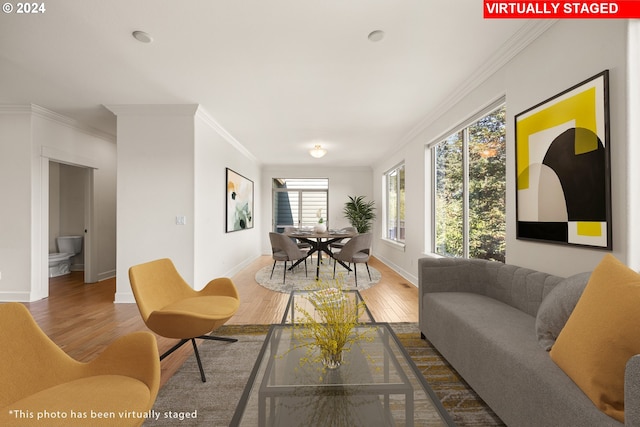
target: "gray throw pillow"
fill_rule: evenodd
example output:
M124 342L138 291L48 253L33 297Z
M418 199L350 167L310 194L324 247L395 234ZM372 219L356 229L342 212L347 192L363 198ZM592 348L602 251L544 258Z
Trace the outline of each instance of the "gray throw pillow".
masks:
M550 350L574 309L588 281L591 274L590 272L577 274L565 279L553 288L541 303L536 318L536 331L539 344L547 351Z

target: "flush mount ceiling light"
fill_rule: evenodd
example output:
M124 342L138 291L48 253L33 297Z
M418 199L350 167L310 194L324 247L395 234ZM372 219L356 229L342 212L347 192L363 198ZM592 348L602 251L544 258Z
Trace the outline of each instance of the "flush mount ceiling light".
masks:
M375 30L368 34L368 39L372 42L377 42L383 39L385 35L384 31L380 30Z
M315 158L320 158L324 156L327 152L327 150L322 148L321 145L317 144L318 145L315 145L313 149L309 151L310 155L314 157Z
M135 31L131 34L135 39L143 43L150 43L154 40L153 39L149 34L143 31Z

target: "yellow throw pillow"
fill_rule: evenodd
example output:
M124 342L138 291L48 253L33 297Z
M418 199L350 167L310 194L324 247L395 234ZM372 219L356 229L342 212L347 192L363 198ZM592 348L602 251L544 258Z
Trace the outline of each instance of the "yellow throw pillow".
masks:
M635 354L640 354L640 275L627 267L613 256L607 254L593 272L587 285L573 312L558 337L550 352L551 359L572 379L601 411L624 423L624 378L626 362Z

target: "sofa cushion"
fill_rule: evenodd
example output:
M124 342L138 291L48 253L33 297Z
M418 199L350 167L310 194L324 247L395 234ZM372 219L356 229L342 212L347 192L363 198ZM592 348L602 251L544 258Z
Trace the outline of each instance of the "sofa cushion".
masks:
M539 308L536 318L536 331L539 344L547 351L551 349L561 331L565 325L584 289L591 274L592 273L588 272L574 275L564 280L552 289L542 302Z
M550 352L551 357L583 391L601 411L620 421L624 422L624 380L626 363L634 355L640 353L640 281L640 275L627 267L608 253L593 272L587 286Z
M144 383L133 378L119 375L100 375L75 380L46 389L13 403L0 411L0 425L25 426L41 425L50 427L55 426L73 426L77 425L92 426L130 426L141 425L144 420L144 415L148 408L139 402L150 402L150 390ZM24 417L16 416L15 410L20 410Z

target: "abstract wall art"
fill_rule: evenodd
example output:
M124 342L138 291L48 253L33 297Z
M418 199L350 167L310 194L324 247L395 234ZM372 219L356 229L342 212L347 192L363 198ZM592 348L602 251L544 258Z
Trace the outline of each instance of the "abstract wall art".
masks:
M226 233L253 228L254 222L254 183L250 180L228 168L226 170Z
M608 69L515 116L517 192L516 197L517 238L561 244L585 246L611 250L611 216Z

